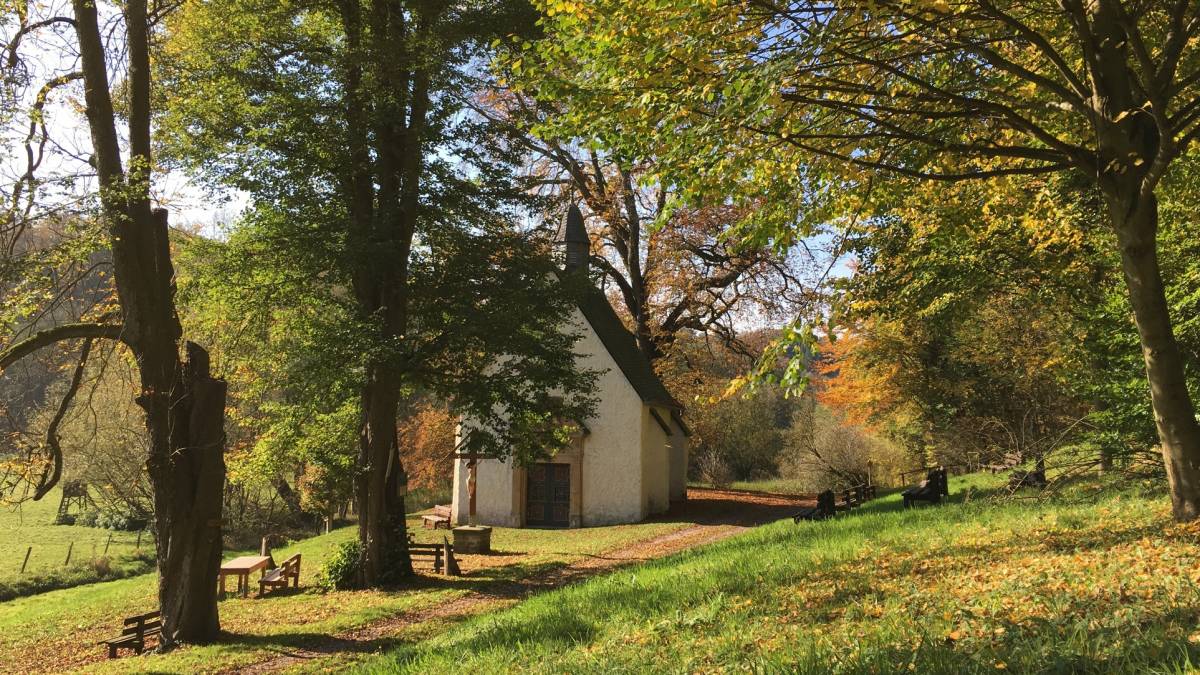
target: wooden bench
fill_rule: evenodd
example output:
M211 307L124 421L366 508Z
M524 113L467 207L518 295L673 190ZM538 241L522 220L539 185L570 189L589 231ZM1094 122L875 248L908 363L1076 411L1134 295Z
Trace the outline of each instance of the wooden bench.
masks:
M925 480L918 485L902 491L903 503L906 508L918 501L924 501L934 505L940 503L942 496L949 496L946 469L938 468L929 471Z
M161 629L160 611L153 611L145 614L132 616L124 619L122 632L119 637L101 641L97 644L108 645L108 659L117 658L118 649L126 648L133 650L135 654L142 654L145 648L147 637L160 635Z
M447 505L437 505L432 508L433 514L422 515L422 524L425 529L436 529L440 528L449 529L450 525L451 507Z
M414 563L418 561L427 562L431 563L435 573L442 573L444 566L444 555L445 553L443 544L425 544L409 543L408 547L410 556Z
M984 467L992 473L997 473L1013 469L1023 461L1022 455L1018 453L1006 453L1000 462L986 465Z
M836 512L836 499L832 490L827 490L817 495L817 505L813 507L809 507L795 514L793 517L794 522L798 523L802 520L822 520L833 516Z
M259 597L265 595L269 589L288 589L290 579L293 588L298 588L301 560L301 554L297 553L284 561L280 567L268 570L259 582Z
M414 564L421 563L427 563L431 565L435 573L440 574L444 572L452 576L460 576L461 572L451 544L444 538L441 544L432 544L414 543L410 537L408 543L409 555Z

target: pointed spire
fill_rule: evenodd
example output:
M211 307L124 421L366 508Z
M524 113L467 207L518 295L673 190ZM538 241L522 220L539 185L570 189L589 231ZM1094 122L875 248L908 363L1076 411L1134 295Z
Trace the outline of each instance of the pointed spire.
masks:
M577 269L582 269L586 272L589 263L590 247L590 240L585 228L582 215L577 205L572 204L567 212L563 238L566 254L564 269L570 271Z

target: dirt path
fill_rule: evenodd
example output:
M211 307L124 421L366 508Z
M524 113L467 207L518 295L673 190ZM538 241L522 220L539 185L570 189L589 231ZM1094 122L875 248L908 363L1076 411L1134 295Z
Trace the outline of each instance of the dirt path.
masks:
M665 515L664 520L685 520L696 523L686 528L597 555L586 556L552 572L518 580L497 580L462 597L437 606L402 613L341 634L331 635L314 644L280 653L272 658L224 672L233 673L264 673L277 672L337 653L372 653L395 643L399 634L410 626L450 618L463 618L494 607L497 602L514 602L538 593L565 586L621 566L668 556L674 553L724 539L752 527L781 518L810 503L810 499L786 496L715 490L689 490L687 504Z

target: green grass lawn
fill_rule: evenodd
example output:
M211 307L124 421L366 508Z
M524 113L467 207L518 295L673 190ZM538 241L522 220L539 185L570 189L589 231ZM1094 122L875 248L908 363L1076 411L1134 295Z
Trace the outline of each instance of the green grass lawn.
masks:
M222 628L229 634L221 643L202 647L190 647L168 654L98 662L104 651L95 641L117 634L121 617L151 610L155 605L155 575L151 574L116 581L93 584L0 603L0 672L58 672L82 668L90 672L166 672L185 673L229 669L269 658L274 655L411 610L432 608L486 586L517 577L538 574L580 558L686 527L687 523L651 523L564 531L495 528L492 541L500 565L463 578L425 577L410 589L321 593L314 588L314 574L337 543L355 538L356 528L349 527L274 550L277 561L294 553L302 553L302 591L270 596L264 599L231 597L219 603ZM448 532L420 529L419 519L409 519L417 541L440 541ZM226 560L238 552L227 552Z
M56 489L38 502L28 502L17 507L0 506L0 583L20 577L20 568L29 546L33 546L25 574L37 574L49 572L62 568L67 557L68 548L71 547L71 560L76 563L102 556L108 539L112 538L108 551L110 559L135 553L138 534L133 532L118 532L97 528L54 524L60 499L60 490ZM152 540L147 534L142 540L142 550L153 548Z
M951 479L952 504L904 511L893 494L828 522L795 524L784 521L705 547L534 597L510 609L467 621L427 640L405 644L360 666L365 672L812 672L868 673L1059 672L1189 672L1200 658L1200 525L1173 525L1161 484L1107 488L1082 486L1052 504L1033 500L997 503L986 497L1005 477L978 475Z

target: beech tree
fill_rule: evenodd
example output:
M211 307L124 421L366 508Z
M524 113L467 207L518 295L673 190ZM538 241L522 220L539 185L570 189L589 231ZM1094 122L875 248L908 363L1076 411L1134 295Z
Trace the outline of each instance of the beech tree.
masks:
M529 29L533 17L525 3L444 2L440 0L315 1L287 4L249 0L221 0L184 6L171 22L163 67L172 101L163 122L173 155L215 187L242 189L252 202L231 240L230 256L219 261L225 297L275 297L269 311L245 315L248 322L287 319L299 332L270 344L307 343L307 349L272 356L338 366L361 416L354 476L362 549L361 584L379 585L412 573L405 540L404 494L408 483L397 437L397 414L403 398L417 392L431 394L481 422L460 449L527 460L566 444L566 426L589 416L592 374L575 370L572 335L561 329L573 298L572 282L557 283L547 243L514 227L529 211L527 186L514 181L514 167L493 127L469 112L466 102L482 89L487 46L495 35Z
M7 258L26 274L47 274L18 263L23 254L35 255L45 246L29 242L65 213L99 212L99 244L109 251L115 305L111 311L96 311L81 320L54 324L51 307L72 290L69 286L52 293L31 292L24 298L43 307L35 312L17 310L17 328L0 354L0 371L41 350L68 340L82 343L81 355L61 410L70 404L94 340L117 340L131 351L138 366L141 392L136 401L144 411L150 446L146 464L152 487L164 649L180 641L203 642L217 637L219 622L214 586L221 555L225 383L210 376L208 353L199 345L185 340L176 309L166 210L153 208L152 195L150 37L165 7L138 0L109 5L90 0L75 0L61 8L28 2L6 4L4 69L9 120L30 109L24 120L25 171L16 177L3 224L8 239ZM50 130L70 129L72 122L62 117L50 123L51 99L81 82L82 105L90 135L90 167L78 167L66 144L55 143ZM44 496L62 474L61 450L48 443L49 456L40 458L50 469L37 477L36 497ZM92 252L89 239L75 241L85 255ZM20 290L21 278L13 278L7 290ZM108 71L112 63L120 75Z
M958 181L1005 175L1076 171L1090 178L1105 204L1108 224L1115 236L1141 346L1175 518L1186 521L1200 516L1200 431L1168 310L1157 255L1158 188L1164 176L1200 133L1200 9L1187 1L1141 2L1126 0L908 0L865 3L755 0L743 3L654 2L652 11L605 0L593 2L542 2L553 39L543 42L541 59L553 65L561 84L550 94L570 97L578 113L561 124L605 133L588 119L620 120L607 142L638 156L663 156L669 175L696 195L733 181L746 193L804 194L823 188L848 191L890 174L934 181Z

